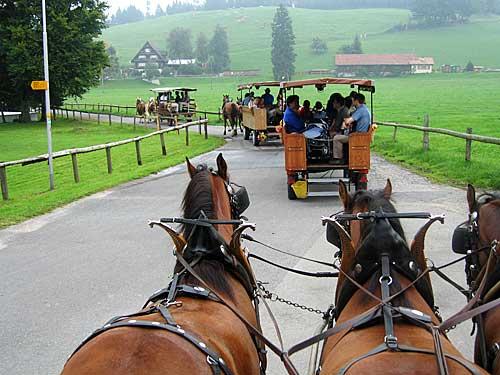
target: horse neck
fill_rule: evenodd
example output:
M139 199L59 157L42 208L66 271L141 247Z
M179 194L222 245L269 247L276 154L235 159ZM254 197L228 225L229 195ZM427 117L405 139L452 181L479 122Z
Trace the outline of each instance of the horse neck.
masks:
M479 227L481 239L485 245L494 241L495 240L500 241L500 199L495 200L482 206L479 211L479 221L480 219ZM497 249L497 253L500 253L499 249Z
M212 177L212 200L214 203L213 207L213 211L214 217L220 220L232 220L232 212L230 203L228 199L228 193L225 186L224 181L220 178ZM215 225L216 228L227 243L231 241L233 230L233 225Z

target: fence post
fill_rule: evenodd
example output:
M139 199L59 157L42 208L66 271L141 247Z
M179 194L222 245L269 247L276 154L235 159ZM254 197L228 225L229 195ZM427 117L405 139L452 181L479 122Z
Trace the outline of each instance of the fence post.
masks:
M199 116L198 119L198 127L199 135L203 134L202 133L201 122L201 116Z
M126 115L128 115L128 106L125 107L126 111Z
M396 142L397 131L398 127L396 126L394 126L393 135L393 142Z
M3 200L8 200L9 198L8 193L7 178L6 171L6 167L0 167L0 183L1 187L2 195Z
M67 107L66 110L66 118L69 119L69 113Z
M108 116L109 122L109 126L111 126L111 113L109 113Z
M123 116L121 113L120 118L120 125L123 125Z
M80 121L84 120L82 118L82 115L83 117L81 110L80 111Z
M156 119L157 131L160 131L161 129L160 120L160 116L161 115L157 114Z
M106 147L106 151L107 165L108 174L111 174L112 172L112 166L111 151L111 147Z
M54 108L52 108L52 119L55 120L56 120L56 109Z
M187 126L186 125L185 130L186 146L189 146L189 126Z
M160 139L162 150L162 155L166 156L167 154L166 146L164 137L164 133L160 133Z
M91 112L88 112L88 117L90 121L91 118Z
M208 122L204 122L204 133L205 139L208 139Z
M133 123L134 127L134 132L136 129L136 117L134 114L134 119Z
M135 141L136 154L137 158L137 162L139 166L142 165L142 162L140 148L140 141L138 140Z
M429 134L428 132L424 130L423 137L423 147L424 151L428 151L429 149ZM429 128L430 123L429 116L427 113L425 116L424 114L424 122L423 127L425 128Z
M100 113L99 111L97 115L98 123L99 125L100 123Z
M72 163L74 179L75 183L79 183L80 179L79 174L78 163L77 158L77 154L75 153L71 153Z
M100 112L100 103L98 103L97 106L97 111Z
M465 160L467 161L471 161L472 141L471 139L466 139L466 147ZM473 131L472 128L467 128L467 134L472 134Z
M87 108L87 104L85 102L84 104L84 110L88 109Z
M73 118L74 121L75 119L75 110L72 110Z

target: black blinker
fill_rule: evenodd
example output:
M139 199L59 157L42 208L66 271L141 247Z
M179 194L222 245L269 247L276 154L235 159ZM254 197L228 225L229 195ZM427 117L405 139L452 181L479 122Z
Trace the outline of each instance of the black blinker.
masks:
M454 253L466 255L470 247L470 239L471 234L468 227L468 223L464 222L457 227L454 231L452 241L452 248Z

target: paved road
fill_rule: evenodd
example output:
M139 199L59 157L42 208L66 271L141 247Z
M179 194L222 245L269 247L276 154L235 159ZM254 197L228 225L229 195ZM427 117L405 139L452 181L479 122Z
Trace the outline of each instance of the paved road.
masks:
M179 214L180 199L188 180L183 167L175 167L152 176L88 197L49 214L0 231L0 374L57 374L68 355L84 337L112 316L136 311L150 294L167 283L174 264L170 242L161 231L148 229L146 220ZM253 202L246 215L259 226L254 237L296 253L330 261L334 248L326 242L320 216L339 211L340 204L337 198L313 198L303 201L287 201L282 149L276 145L256 149L247 142L236 140L227 143L223 148L234 181L247 186ZM452 229L466 216L465 191L435 184L374 156L370 179L371 187L381 188L388 176L393 180L394 200L399 210L422 210L447 214L447 224L433 226L428 237L428 255L438 264L453 257L449 248ZM312 280L280 271L255 262L256 274L281 296L321 309L326 308L332 301L335 284L332 280ZM284 331L285 341L288 346L310 336L320 322L317 315L271 303ZM445 318L465 303L456 291L434 278L436 297ZM472 341L469 336L470 326L464 324L451 334L452 339L466 355L471 356ZM286 265L315 271L314 266L271 253L257 246L250 246L251 250ZM271 357L269 374L275 375L284 373L275 357ZM421 222L407 221L404 226L409 238L415 233ZM462 264L449 270L449 275L463 282ZM306 368L307 352L293 358L300 369ZM213 163L217 152L212 152L197 159ZM271 327L267 320L263 328L271 336Z

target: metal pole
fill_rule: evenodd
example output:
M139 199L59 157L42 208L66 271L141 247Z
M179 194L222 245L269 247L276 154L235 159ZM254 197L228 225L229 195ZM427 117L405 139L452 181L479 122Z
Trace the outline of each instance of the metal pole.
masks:
M54 190L54 174L53 167L52 146L51 123L50 98L50 87L48 86L45 92L45 101L46 123L48 150L49 178L50 190ZM47 85L49 85L49 76L48 55L48 46L46 24L46 11L45 0L42 0L42 16L43 38L44 71L45 80L47 81Z

